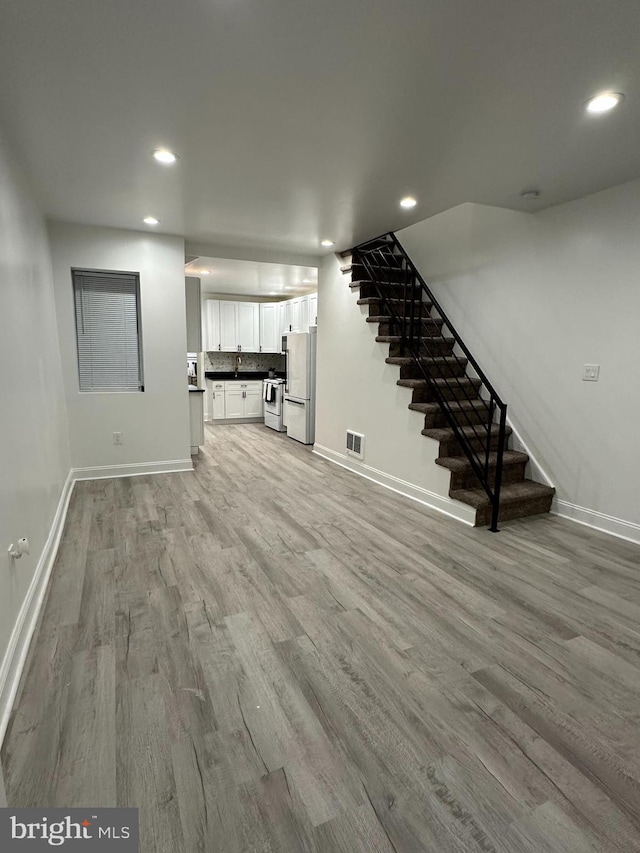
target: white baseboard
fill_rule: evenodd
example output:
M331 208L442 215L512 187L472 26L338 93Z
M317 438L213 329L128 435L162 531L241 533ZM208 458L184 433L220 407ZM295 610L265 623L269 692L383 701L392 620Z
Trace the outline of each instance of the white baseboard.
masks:
M471 507L388 474L316 443L313 448L313 453L358 475L450 517L462 522L470 526L474 526L476 514L475 510Z
M72 475L74 480L90 480L106 478L114 478L136 476L151 474L180 472L193 470L192 459L187 459L145 463L135 463L119 465L101 466L85 468L72 468Z
M0 666L0 744L2 744L33 634L36 626L64 527L68 507L74 484L73 471L70 471L64 484L49 534L13 628L5 654Z
M640 545L640 525L559 499L555 496L552 502L551 513L583 525Z

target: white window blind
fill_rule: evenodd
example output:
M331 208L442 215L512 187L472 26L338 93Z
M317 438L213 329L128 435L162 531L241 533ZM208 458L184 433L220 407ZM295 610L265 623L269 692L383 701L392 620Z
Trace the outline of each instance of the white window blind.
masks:
M80 391L134 391L143 390L139 314L139 279L136 274L99 272L73 270L79 377Z

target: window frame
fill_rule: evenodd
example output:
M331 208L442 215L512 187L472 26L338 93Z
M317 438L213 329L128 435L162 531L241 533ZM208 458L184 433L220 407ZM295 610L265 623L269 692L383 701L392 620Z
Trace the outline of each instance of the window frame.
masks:
M109 270L80 267L71 267L71 276L75 334L76 342L76 358L78 389L79 394L127 394L144 393L145 389L144 376L143 344L142 329L142 312L140 278L140 273L136 271L122 270ZM76 283L76 276L84 276L96 278L130 277L135 280L136 318L139 388L81 388L80 349L80 340L78 326L78 313L76 305L76 292L81 285Z

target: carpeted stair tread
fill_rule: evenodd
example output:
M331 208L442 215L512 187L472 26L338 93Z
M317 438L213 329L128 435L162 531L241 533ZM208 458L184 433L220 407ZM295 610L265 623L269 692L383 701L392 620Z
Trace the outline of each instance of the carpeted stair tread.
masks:
M433 378L429 383L424 379L399 379L396 384L403 387L416 388L422 388L427 387L430 383L437 385L448 386L452 384L451 379ZM460 377L460 380L454 384L460 388L464 387L470 389L477 389L482 385L479 379L464 377Z
M349 285L351 289L355 289L367 285L375 284L369 279L350 281ZM386 281L379 283L385 286L393 286L399 288L404 288L405 284L404 282L396 281ZM422 294L419 288L414 286L415 293ZM410 284L407 289L411 289Z
M448 427L432 428L422 430L422 435L432 438L442 443L455 440L456 438L454 431ZM478 437L484 439L487 435L487 431L483 425L479 425L471 426L467 425L460 428L460 432L467 437L471 439ZM497 424L492 424L491 433L492 437L496 437L499 433L499 428ZM508 437L512 432L512 428L506 425L505 430L505 437Z
M379 335L375 337L376 342L387 343L401 343L403 339L401 335ZM440 335L434 336L430 336L422 335L422 341L426 344L432 337L434 341L450 343L452 346L455 342L454 338L448 337L444 337Z
M482 400L478 398L477 400L463 401L451 401L449 405L453 410L462 411L473 411L488 412L487 404ZM411 402L407 408L427 415L440 413L442 410L438 403L415 403Z
M387 315L377 315L373 316L366 317L366 322L371 323L388 323L394 319ZM442 327L444 321L439 318L435 318L423 317L422 320L423 325L429 324ZM405 321L408 325L410 321L410 317L407 317ZM400 320L396 321L400 323Z
M357 304L374 304L384 302L403 304L405 300L401 298L373 296L371 297L362 297L357 300ZM431 310L432 306L429 302L420 302L420 305L423 306L423 310L427 309ZM423 319L431 319L423 315ZM388 319L388 315L384 316Z
M465 358L458 358L454 356L432 356L422 355L419 360L424 362L425 366L434 365L466 365L469 361ZM390 356L384 360L388 364L404 366L416 363L414 358L410 356Z
M555 493L555 488L530 480L523 480L522 482L503 485L500 492L500 500L501 508L511 504L529 501L540 498L551 498ZM477 509L490 509L491 505L488 497L483 488L475 489L456 489L450 491L450 496Z
M466 456L453 456L449 457L440 457L435 460L438 465L456 473L470 472L474 469ZM505 450L503 454L503 466L518 465L528 462L529 458L527 454L516 451L509 450ZM488 459L490 468L494 468L497 462L497 452L490 452ZM484 461L484 457L480 458Z

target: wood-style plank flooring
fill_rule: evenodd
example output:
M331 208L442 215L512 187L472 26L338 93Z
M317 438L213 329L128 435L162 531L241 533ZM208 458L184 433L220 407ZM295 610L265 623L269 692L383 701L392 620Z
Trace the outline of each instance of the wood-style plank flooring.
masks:
M640 548L550 516L504 524L501 534L469 529L323 461L296 443L257 424L208 428L207 443L192 473L85 482L76 485L52 581L2 753L9 803L15 806L139 806L143 853L338 851L481 851L487 853L588 853L640 851Z

